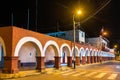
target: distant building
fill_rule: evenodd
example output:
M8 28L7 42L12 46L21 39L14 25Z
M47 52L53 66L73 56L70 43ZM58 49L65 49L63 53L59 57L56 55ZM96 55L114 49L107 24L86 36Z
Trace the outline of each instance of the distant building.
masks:
M91 38L87 38L86 41L88 43L95 47L97 47L99 50L102 45L102 50L105 51L110 51L109 44L109 40L103 37L95 37Z
M100 36L100 37L86 38L85 36L85 32L84 32L80 30L76 30L76 34L75 38L76 36L76 41L77 43L88 44L95 47L99 49L102 47L102 51L108 52L111 51L109 47L109 40L107 38ZM67 31L61 31L57 32L47 33L47 35L60 38L68 40L73 41L73 39L74 35L73 30L69 30Z
M73 41L74 34L73 30L68 30L70 31L63 31L57 32L47 33L47 35L57 37L68 40ZM76 37L75 35L76 39L76 42L81 43L85 43L85 32L84 32L80 30L76 30Z

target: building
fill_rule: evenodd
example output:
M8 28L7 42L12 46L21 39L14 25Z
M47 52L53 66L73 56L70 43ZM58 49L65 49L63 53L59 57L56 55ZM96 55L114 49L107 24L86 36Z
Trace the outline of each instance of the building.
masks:
M100 50L101 54L99 56L101 57L103 61L110 60L110 56L114 57L114 52L111 52L111 49L109 47L109 40L107 38L100 36L100 37L86 38L85 36L85 32L84 32L80 30L76 30L76 34L75 39L76 39L76 43L85 45L89 46L89 45L94 47L98 49L99 52ZM68 30L70 31L66 31L56 32L49 33L46 35L57 37L68 40L73 41L74 33L73 35L73 30ZM93 55L92 52L90 52L90 56L96 56L99 54L95 53ZM91 59L90 63L94 62L94 60L92 61ZM82 60L82 58L81 56L80 60L81 62ZM82 57L83 56L82 54L81 54Z
M57 69L61 68L64 65L62 64L66 64L67 67L73 67L72 64L73 64L72 62L75 58L75 65L79 66L79 65L83 64L82 65L87 63L87 64L100 62L100 58L102 53L102 61L113 60L115 56L114 55L113 53L107 52L102 52L97 48L93 46L77 43L76 44L74 48L74 44L72 41L63 39L61 38L49 36L45 34L43 34L28 30L16 27L17 26L8 26L6 27L1 27L0 30L0 69L1 69L3 73L8 73L13 74L17 73L22 70L28 70L32 69L42 71L49 67L47 66L51 66ZM79 41L77 42L83 41L78 38L75 38ZM72 37L71 35L67 35ZM79 33L78 31L77 35ZM76 56L73 55L76 54ZM85 41L84 39L83 42ZM74 52L75 50L75 54Z
M69 30L67 31L63 31L57 32L47 33L47 35L57 37L68 40L73 41L74 34L73 30ZM77 43L85 43L85 32L84 32L80 30L76 30L76 34L75 39Z
M109 52L110 51L109 44L109 40L107 38L103 37L100 36L100 37L86 38L86 43L88 43L93 46L99 49L100 49L101 47L102 51L106 51Z

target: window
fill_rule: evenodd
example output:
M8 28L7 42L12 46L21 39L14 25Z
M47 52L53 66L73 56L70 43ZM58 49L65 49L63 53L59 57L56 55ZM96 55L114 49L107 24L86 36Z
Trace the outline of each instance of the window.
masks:
M82 37L84 37L84 33L82 31L81 36Z

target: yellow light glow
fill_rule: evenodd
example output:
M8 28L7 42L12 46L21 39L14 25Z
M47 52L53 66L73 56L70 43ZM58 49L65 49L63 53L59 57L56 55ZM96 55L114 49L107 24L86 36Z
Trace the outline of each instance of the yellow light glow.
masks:
M103 32L104 37L105 36L109 34L107 32Z
M117 48L119 46L115 45L114 44L114 48Z
M82 12L83 11L79 10L78 9L77 14L82 14Z

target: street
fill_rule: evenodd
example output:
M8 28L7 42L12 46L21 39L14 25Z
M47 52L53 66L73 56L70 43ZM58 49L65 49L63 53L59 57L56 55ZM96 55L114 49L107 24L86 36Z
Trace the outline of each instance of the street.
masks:
M120 62L118 61L110 61L112 62L107 62L100 64L101 63L90 65L83 65L79 67L75 68L77 69L72 69L60 70L48 72L44 74L38 74L25 77L13 79L6 79L9 80L120 80Z

